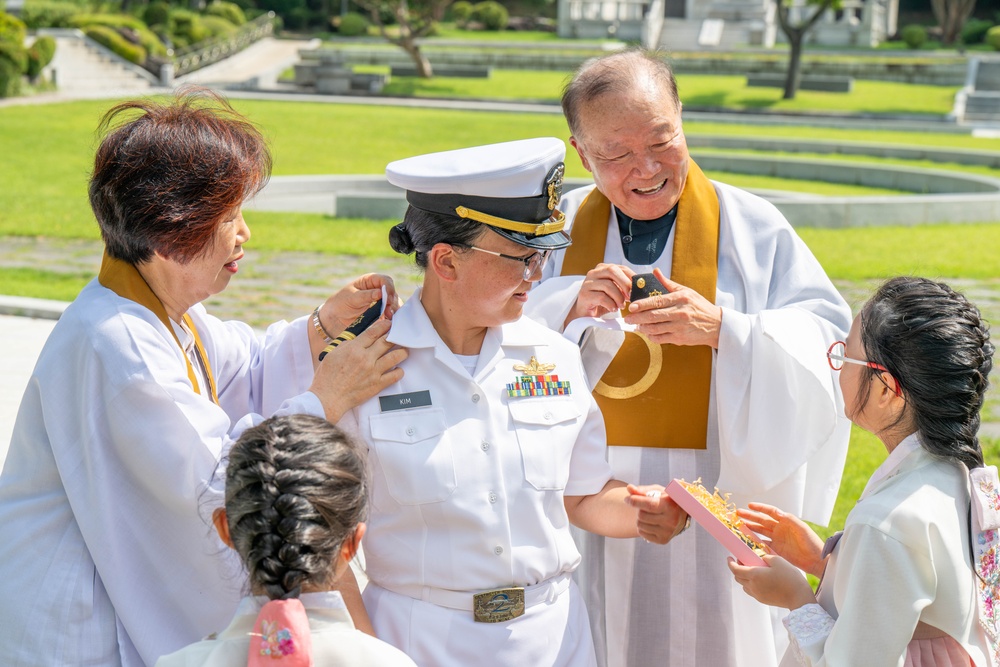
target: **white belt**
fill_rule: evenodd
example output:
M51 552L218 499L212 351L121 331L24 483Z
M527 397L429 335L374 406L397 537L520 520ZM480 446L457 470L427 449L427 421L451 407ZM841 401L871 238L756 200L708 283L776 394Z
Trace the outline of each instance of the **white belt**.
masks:
M416 585L386 585L375 580L375 584L392 592L455 610L474 611L474 596L480 592L460 591ZM540 603L553 601L568 589L571 581L571 573L563 573L536 584L523 587L525 607L530 607Z

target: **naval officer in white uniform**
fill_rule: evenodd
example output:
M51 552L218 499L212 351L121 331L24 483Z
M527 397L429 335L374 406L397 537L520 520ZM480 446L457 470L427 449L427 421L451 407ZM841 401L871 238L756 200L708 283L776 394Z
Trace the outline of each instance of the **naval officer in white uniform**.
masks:
M570 524L608 536L664 542L671 536L663 526L677 524L676 508L661 497L659 486L635 488L614 479L607 463L604 422L586 384L578 347L557 333L521 315L528 291L539 278L550 251L569 245L562 214L555 207L560 198L565 146L560 139L540 138L426 155L395 162L386 167L389 182L406 189L410 206L403 221L389 233L395 251L414 254L425 282L394 316L388 340L408 350L403 378L348 414L342 424L356 428L371 450L372 508L364 543L369 579L363 598L378 636L405 651L420 665L594 665L596 659L586 611L571 575L581 558L569 530Z

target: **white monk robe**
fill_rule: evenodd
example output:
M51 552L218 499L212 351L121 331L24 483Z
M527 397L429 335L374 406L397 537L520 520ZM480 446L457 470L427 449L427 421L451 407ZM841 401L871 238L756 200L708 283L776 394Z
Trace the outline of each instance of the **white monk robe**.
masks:
M716 304L724 309L719 346L714 358L706 450L609 446L608 455L616 478L640 484L666 484L673 478L702 479L706 487L732 493L732 501L743 507L750 501L767 502L821 525L829 520L839 487L850 432L837 382L824 354L832 342L844 339L851 323L850 310L807 247L771 203L738 189L713 181L720 203L719 259ZM579 534L584 560L576 575L586 598L600 658L605 644L608 667L650 665L733 667L766 667L778 664L788 641L779 614L749 598L736 584L726 564L728 553L705 531L694 526L666 546ZM584 277L560 275L564 254L561 250L549 261L540 284L532 290L525 313L560 331ZM625 258L613 207L609 218L605 262L625 265L637 272L651 272L654 266L630 264ZM566 213L570 234L575 213L592 186L567 193L559 208ZM670 277L674 237L673 231L655 265Z
M84 288L57 323L43 349L22 400L0 482L0 641L4 667L70 665L152 665L160 657L226 627L240 600L244 578L234 553L219 541L205 513L222 504L223 476L216 472L218 461L243 429L273 413L324 413L316 395L306 392L313 376L306 318L272 325L261 339L247 325L211 318L200 304L190 309L216 381L220 406L209 399L203 371L198 371L201 396L193 391L180 345L153 312L94 281Z

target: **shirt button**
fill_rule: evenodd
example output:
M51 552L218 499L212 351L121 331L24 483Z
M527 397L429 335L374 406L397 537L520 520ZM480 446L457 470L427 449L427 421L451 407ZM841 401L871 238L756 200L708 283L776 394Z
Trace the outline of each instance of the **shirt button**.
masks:
M478 394L474 394L470 397L473 403L478 403L480 399L480 395Z
M491 492L488 497L490 503L496 503L498 498L497 494L493 492Z
M503 547L501 546L496 546L494 549L494 553L499 556L503 554Z
M482 451L487 452L490 448L490 443L486 442L487 441L482 441L481 446Z
M552 414L551 412L547 412L543 414L545 420L550 420L552 419Z
M416 430L412 427L407 427L406 430L406 434L410 436L414 435L415 431Z

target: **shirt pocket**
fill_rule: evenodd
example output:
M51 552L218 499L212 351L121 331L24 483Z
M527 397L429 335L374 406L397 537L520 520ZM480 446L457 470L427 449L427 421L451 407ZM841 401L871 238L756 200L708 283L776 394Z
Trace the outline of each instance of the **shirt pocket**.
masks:
M451 495L457 486L457 480L453 453L442 408L433 408L424 410L409 410L369 416L372 444L386 479L389 494L401 505L415 505L443 501Z
M563 490L567 484L572 451L579 433L582 412L573 399L568 397L542 397L527 399L513 399L508 402L508 407L521 452L525 477L529 484L540 490Z

